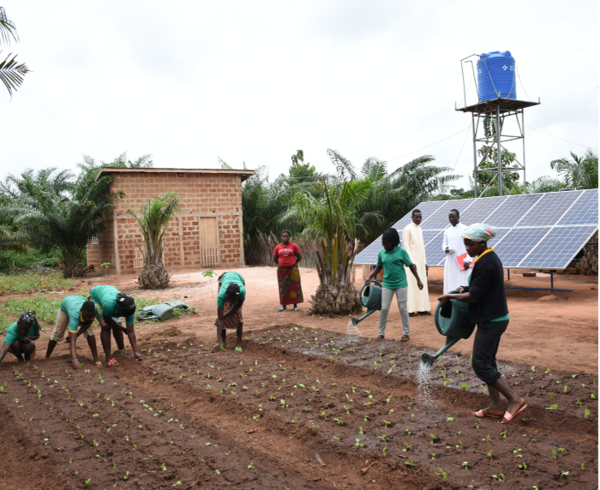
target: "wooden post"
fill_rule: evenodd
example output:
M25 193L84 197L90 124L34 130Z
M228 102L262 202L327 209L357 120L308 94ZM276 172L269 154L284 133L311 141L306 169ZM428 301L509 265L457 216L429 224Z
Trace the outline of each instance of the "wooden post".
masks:
M179 222L180 252L180 265L181 269L185 269L185 257L184 253L183 234L182 218L183 217L179 216Z
M220 235L220 225L219 227L220 220L220 216L216 216L216 227L217 243L218 263L220 266L221 262L221 256Z
M243 231L244 233L243 224L243 214L241 211L238 216L239 223L240 237L240 266L244 266L245 264L244 246L244 242Z
M201 225L200 214L197 215L198 225L198 232L199 244L200 264L200 268L204 267L203 262L202 244L201 235Z
M116 271L117 275L121 275L121 269L119 252L118 241L118 217L115 213L113 216L114 232L114 247L115 259Z

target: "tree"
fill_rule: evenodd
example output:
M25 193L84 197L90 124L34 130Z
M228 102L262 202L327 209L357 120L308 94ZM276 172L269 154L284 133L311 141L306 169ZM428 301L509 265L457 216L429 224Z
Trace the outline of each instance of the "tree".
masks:
M164 244L164 234L168 226L170 219L181 211L179 196L173 191L161 197L157 197L143 204L139 218L130 208L126 213L134 218L140 226L145 248L141 250L144 260L144 267L137 281L143 289L162 289L167 287L170 277L165 268L163 260Z
M589 189L598 188L598 156L589 148L585 154L581 157L571 151L571 160L566 158L554 160L550 164L552 169L557 171L565 186L569 188L580 189Z
M77 164L82 171L95 170L99 172L101 168L111 167L114 168L151 168L154 166L152 158L151 160L152 155L142 155L132 162L131 160L127 159L127 152L124 152L111 162L98 162L92 157L88 155L83 155L83 161Z
M328 150L328 154L337 171L337 178L330 182L322 180L323 194L316 197L308 191L301 191L294 196L289 209L279 221L284 222L291 220L300 222L304 229L302 234L315 240L315 251L317 258L317 268L320 284L311 302L313 313L324 314L349 314L360 308L358 293L350 279L355 255L358 250L357 233L365 227L360 218L360 206L373 186L370 177L358 178L351 163L334 150Z
M11 53L2 61L0 61L0 80L5 86L10 95L20 87L26 74L30 71L24 62L19 64L16 60L17 56ZM4 7L0 6L0 46L10 44L12 40L18 43L18 36L14 22L7 17Z
M63 267L63 274L65 278L81 276L83 269L83 261L89 240L104 231L103 217L107 212L114 209L117 200L122 197L122 193L110 193L111 177L104 177L96 180L96 173L91 171L81 173L75 181L70 182L64 190L65 183L47 170L36 173L25 171L21 179L14 178L15 184L20 189L19 193L0 207L0 219L11 220L29 244L33 244L46 252L56 249ZM50 186L48 182L60 183L57 187Z

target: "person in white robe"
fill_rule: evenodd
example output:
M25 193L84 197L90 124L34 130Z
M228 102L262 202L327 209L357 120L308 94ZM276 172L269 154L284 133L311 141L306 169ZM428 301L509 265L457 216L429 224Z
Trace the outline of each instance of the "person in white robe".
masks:
M412 215L412 222L403 231L403 246L407 250L412 262L417 266L418 275L422 278L426 278L428 267L426 263L426 259L425 248L422 229L419 226L422 220L422 214L420 210L414 209ZM417 282L413 274L407 274L408 291L407 309L410 317L418 314L431 315L431 310L427 283L426 279L422 281L424 286L421 291L418 287Z
M464 263L468 265L471 261L466 251L461 233L468 227L460 222L459 210L452 209L449 214L449 221L452 226L444 231L442 249L446 255L445 262L443 288L444 294L449 294L451 290L456 290L460 286L464 286L468 285L468 277L471 271L467 268L465 269L460 267L457 261L458 256L465 255Z

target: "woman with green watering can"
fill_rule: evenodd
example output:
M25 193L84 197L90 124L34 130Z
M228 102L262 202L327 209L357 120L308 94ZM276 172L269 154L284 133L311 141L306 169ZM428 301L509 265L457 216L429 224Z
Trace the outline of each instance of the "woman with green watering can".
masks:
M394 295L396 295L403 326L403 335L400 341L405 342L410 339L409 317L407 308L408 286L406 277L405 266L409 267L417 282L417 286L422 290L423 286L418 274L416 265L412 263L407 251L400 246L400 239L397 230L389 227L382 236L382 243L383 249L378 252L377 266L365 281L368 282L374 278L384 269L381 311L379 325L379 339L384 339L388 315Z
M469 315L471 324L478 324L473 346L472 366L476 375L488 385L490 396L490 405L486 408L473 413L474 417L484 417L503 418L501 423L505 424L509 422L519 413L527 408L525 400L513 391L502 377L497 368L496 357L501 337L510 322L504 285L504 276L502 263L492 247L487 247L487 242L497 234L496 227L479 223L467 227L462 234L466 250L470 257L476 257L468 285L459 288L459 294L446 294L438 298L442 308L452 299L469 303ZM501 402L500 393L508 400L508 406L505 412Z

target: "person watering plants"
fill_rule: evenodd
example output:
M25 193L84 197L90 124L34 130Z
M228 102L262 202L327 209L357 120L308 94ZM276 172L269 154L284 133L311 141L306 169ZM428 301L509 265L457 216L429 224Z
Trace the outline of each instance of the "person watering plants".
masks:
M7 330L2 348L0 350L0 363L9 351L16 357L18 362L30 361L34 356L36 350L35 341L39 338L41 329L36 317L36 313L32 310L28 310L20 316L19 320L10 325Z
M384 272L383 279L382 301L379 325L379 339L384 339L388 315L394 295L396 296L403 326L403 335L400 341L405 342L410 339L409 317L407 308L408 288L405 266L410 269L416 280L417 287L422 290L424 286L419 276L416 265L412 262L406 250L400 246L400 238L396 229L390 228L383 233L382 242L383 249L379 251L376 268L365 281L369 281L376 277L381 272L382 268Z
M97 310L97 317L101 327L101 340L106 358L107 366L111 367L119 365L115 358L111 358L111 329L119 350L124 350L124 344L123 333L127 334L136 359L141 360L142 356L138 349L136 339L134 327L136 306L134 299L130 296L122 293L113 286L101 285L92 288L88 297L95 302ZM125 317L126 328L116 321L121 317Z
M469 303L469 315L471 324L477 324L477 330L473 345L472 366L476 375L489 386L490 404L487 408L472 413L476 417L503 417L502 424L508 423L519 413L527 408L524 398L517 395L508 385L497 369L496 357L501 337L510 322L504 284L504 276L502 263L492 247L487 247L487 242L497 234L496 228L485 224L474 224L465 229L462 234L466 250L470 257L476 257L472 271L468 281L468 286L459 287L460 294L444 294L438 298L441 309L452 299ZM500 399L500 393L508 400L508 406L504 412Z
M91 325L97 314L96 306L94 302L83 297L74 295L72 296L66 296L61 303L58 313L56 323L47 346L46 359L50 357L59 340L63 338L66 330L68 329L70 342L69 343L70 351L74 368L78 369L82 366L77 359L76 352L76 345L77 338L81 335L86 339L92 353L95 365L99 367L103 364L99 361L95 338Z
M226 329L233 329L237 331L237 342L235 350L242 353L242 343L243 325L242 306L245 300L246 296L245 282L242 276L236 272L224 272L218 279L218 283L219 293L217 299L218 313L218 317L214 324L217 326L217 344L213 347L212 352L215 353L220 349L225 350L226 346Z
M282 312L286 310L286 305L293 305L293 310L299 312L298 304L303 302L303 294L300 279L300 274L298 265L301 259L301 255L299 247L290 240L291 236L289 231L284 230L281 237L282 243L276 246L273 256L274 262L278 265L277 272L278 285L280 301L281 306L278 311Z

